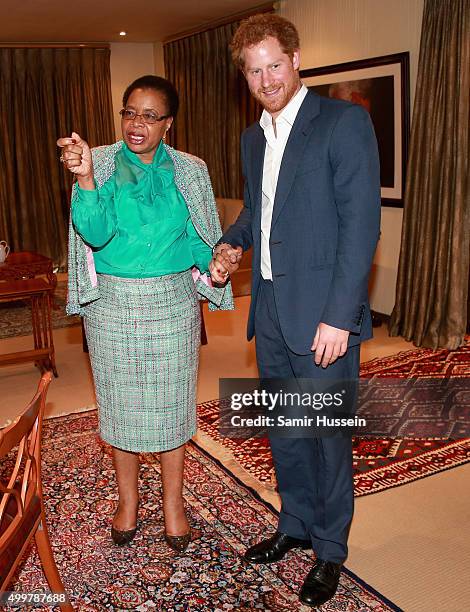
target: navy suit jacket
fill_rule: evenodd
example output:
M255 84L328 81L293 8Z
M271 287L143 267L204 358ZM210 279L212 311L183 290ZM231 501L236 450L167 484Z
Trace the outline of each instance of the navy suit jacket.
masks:
M373 336L368 298L368 278L380 230L380 177L377 144L369 114L362 107L342 101L321 97L309 91L300 108L293 126L282 158L274 204L270 237L271 262L275 300L282 333L289 348L297 354L309 354L317 327L320 322L350 331L349 345L354 345ZM248 340L255 334L254 317L260 280L262 179L265 145L264 133L258 122L243 132L241 146L245 183L244 206L236 222L227 230L221 241L247 249L253 246L252 265L252 297L248 322Z

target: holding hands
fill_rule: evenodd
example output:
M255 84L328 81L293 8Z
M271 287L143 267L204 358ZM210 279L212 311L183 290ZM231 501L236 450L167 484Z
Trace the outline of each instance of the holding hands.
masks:
M212 281L218 284L225 284L229 276L238 269L242 255L242 247L233 247L229 244L225 243L221 243L214 249L213 258L209 265Z
M87 142L82 139L77 133L72 132L71 137L65 137L57 139L57 146L62 148L60 160L68 170L77 176L78 183L81 188L93 190L95 187L91 152Z

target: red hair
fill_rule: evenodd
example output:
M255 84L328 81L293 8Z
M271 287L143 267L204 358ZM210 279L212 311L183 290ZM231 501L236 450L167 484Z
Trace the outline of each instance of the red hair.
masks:
M288 20L278 15L270 13L264 13L251 16L241 22L233 37L230 46L233 62L242 70L244 66L243 50L248 47L254 46L269 37L275 38L279 43L283 52L287 54L292 60L294 52L300 48L300 44L298 32L295 26Z

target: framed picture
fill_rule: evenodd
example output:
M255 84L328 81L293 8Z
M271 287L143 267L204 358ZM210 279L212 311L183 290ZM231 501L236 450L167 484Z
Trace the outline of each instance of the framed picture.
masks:
M322 96L344 99L362 105L370 114L377 137L381 168L381 189L382 205L386 206L403 207L403 202L408 148L410 112L409 107L409 52L389 55L299 71L301 78L306 86Z

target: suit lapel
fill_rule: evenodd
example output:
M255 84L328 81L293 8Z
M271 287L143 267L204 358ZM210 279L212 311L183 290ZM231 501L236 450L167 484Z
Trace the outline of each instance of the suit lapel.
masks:
M264 158L266 142L262 128L258 125L256 130L253 135L253 139L250 147L251 155L248 161L251 167L248 171L251 177L251 183L253 200L252 205L253 227L253 236L258 238L261 230L261 216L262 184Z
M261 207L261 203L262 181L264 158L266 143L262 128L258 124L258 128L253 135L252 150L251 167L250 172L252 176L252 182L254 202L255 207Z
M320 98L314 94L309 92L306 96L300 108L291 130L284 152L281 164L277 185L272 218L271 228L273 228L287 200L287 198L292 187L298 165L302 158L304 150L313 127L313 120L320 112Z

